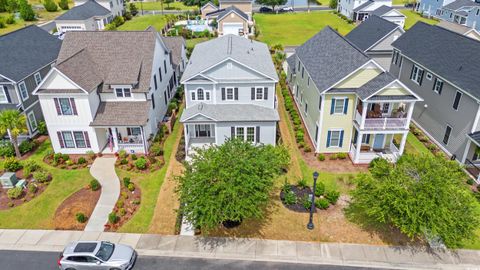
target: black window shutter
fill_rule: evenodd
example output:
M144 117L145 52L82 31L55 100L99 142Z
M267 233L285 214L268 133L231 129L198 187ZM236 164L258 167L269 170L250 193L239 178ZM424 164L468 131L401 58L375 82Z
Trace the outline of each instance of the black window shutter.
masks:
M84 136L87 148L90 148L91 146L88 133L87 131L84 131Z
M424 73L423 69L420 73L420 78L419 85L422 85L423 78L424 76L423 77Z
M235 134L235 127L231 127L231 138L234 138Z
M264 100L268 100L268 87L264 87Z
M410 77L410 79L413 79L413 75L415 67L415 66L416 65L412 66Z
M222 101L223 100L225 100L225 88L221 88Z
M55 108L56 106L57 115L61 115L62 114L61 111L60 107L59 100L58 98L54 98Z
M251 89L251 100L255 100L255 89L253 86Z
M63 138L61 132L58 132L57 130L58 141L59 139L60 148L64 148L64 143Z
M6 86L4 86L4 92L6 96L7 102L10 103L11 103L11 100L9 92Z
M131 133L131 128L127 128L127 135L129 136L133 135Z
M155 104L154 95L152 92L151 96L152 104L153 109L155 109Z
M256 143L260 143L260 126L256 126Z
M234 99L237 100L238 100L238 88L234 88Z
M74 98L70 98L70 102L72 107L73 113L74 115L78 115L76 106Z

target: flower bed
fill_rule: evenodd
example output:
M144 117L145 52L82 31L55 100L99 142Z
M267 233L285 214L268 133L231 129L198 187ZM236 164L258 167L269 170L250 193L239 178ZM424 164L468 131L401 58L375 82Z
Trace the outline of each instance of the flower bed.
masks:
M182 133L178 148L175 156L177 161L179 162L183 162L184 161L186 157L186 153L185 138L183 132Z
M112 212L109 216L109 220L107 224L105 224L105 231L117 231L120 227L131 219L139 208L141 201L141 192L137 185L128 177L122 178L121 189L121 194Z
M91 166L95 159L97 155L93 151L89 151L84 155L71 155L59 153L55 153L52 151L48 151L43 160L46 163L50 165L61 169L72 170L85 168Z
M291 185L288 183L284 184L280 193L280 198L284 206L289 209L296 212L309 212L311 207L311 201L310 194L312 194L312 189L306 185L306 181L300 180L297 185ZM317 181L315 192L315 212L317 207L321 210L327 210L331 205L335 205L340 195L339 191L331 190L326 190L323 182Z
M123 150L115 154L118 158L116 162L116 166L121 169L134 172L141 173L147 173L155 171L163 167L165 163L163 155L163 149L162 151L162 155L156 157L152 152L150 155L136 154L128 154Z

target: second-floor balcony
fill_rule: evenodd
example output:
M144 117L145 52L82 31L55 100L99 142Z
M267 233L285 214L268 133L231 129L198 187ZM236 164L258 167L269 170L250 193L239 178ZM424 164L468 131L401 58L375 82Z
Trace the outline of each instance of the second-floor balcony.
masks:
M411 117L411 113L413 112L413 104L407 104L398 102L396 103L391 102L389 103L362 103L360 101L356 108L354 120L360 129L371 130L387 130L408 129Z

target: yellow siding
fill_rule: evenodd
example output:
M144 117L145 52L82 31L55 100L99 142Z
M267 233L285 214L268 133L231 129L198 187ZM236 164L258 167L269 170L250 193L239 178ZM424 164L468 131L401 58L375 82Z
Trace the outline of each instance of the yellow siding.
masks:
M356 99L354 94L347 94L343 95L341 94L335 95L327 94L325 96L323 119L319 149L320 153L347 152L349 151L350 147L351 138L353 130L353 121L355 106L354 104ZM326 148L327 136L327 131L333 129L344 129L343 146L340 148L336 147L332 148L332 147ZM348 105L348 109L347 114L330 114L332 97L340 98L343 97L347 97L349 100Z
M362 69L353 74L347 78L339 84L334 87L337 88L357 88L363 85L367 82L374 78L382 72L378 69Z
M380 95L410 95L410 93L404 89L402 88L389 88L384 90L377 94Z

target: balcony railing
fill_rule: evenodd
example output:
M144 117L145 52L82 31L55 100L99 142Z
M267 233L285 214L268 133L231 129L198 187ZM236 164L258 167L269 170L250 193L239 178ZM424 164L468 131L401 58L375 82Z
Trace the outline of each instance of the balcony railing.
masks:
M404 129L408 128L407 118L391 118L387 117L375 118L366 118L363 127L362 124L362 115L356 111L355 120L357 122L361 129L379 130L396 129Z

